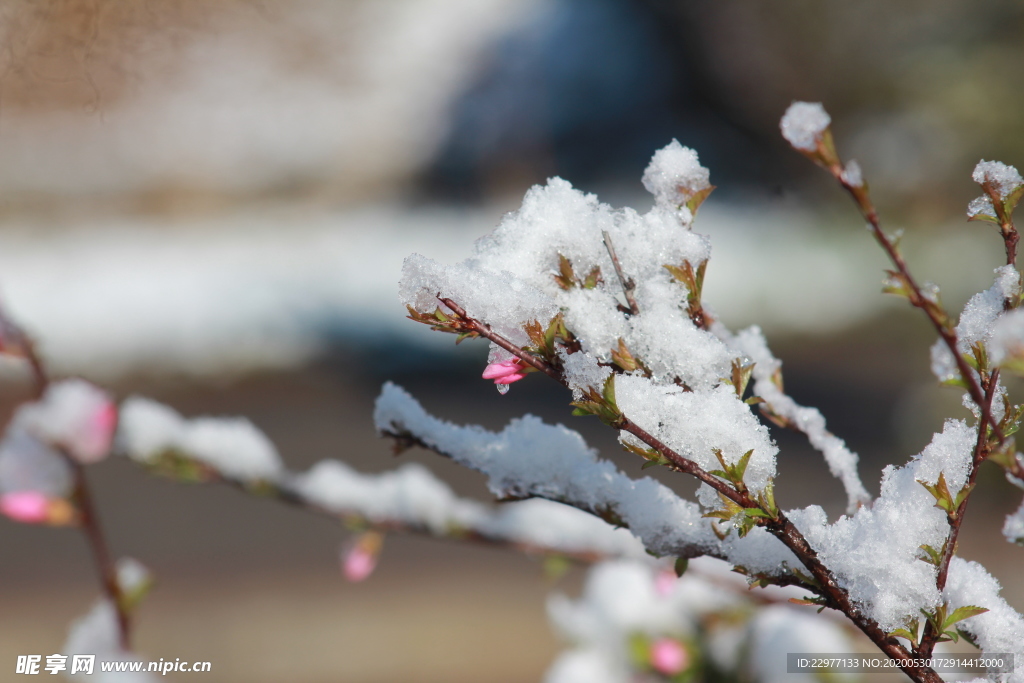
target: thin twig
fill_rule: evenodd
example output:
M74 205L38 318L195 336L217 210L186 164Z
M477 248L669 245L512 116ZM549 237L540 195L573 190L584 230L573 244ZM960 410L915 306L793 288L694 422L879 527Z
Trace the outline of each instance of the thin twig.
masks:
M116 567L109 552L108 545L97 515L88 484L82 465L62 449L62 454L71 467L73 474L73 497L79 510L81 527L95 561L97 572L103 591L114 606L117 614L118 636L121 647L127 652L130 648L130 621L118 580ZM27 335L23 335L22 342L25 357L31 369L34 383L33 400L39 400L45 395L50 383L50 379L46 371L45 366L37 352L34 343Z
M634 279L625 277L608 231L602 231L603 241L611 259L613 266L624 291L624 295L629 305L629 311L631 315L638 315L640 310L634 295L636 285Z
M130 640L131 624L126 603L118 579L116 566L113 561L93 502L82 465L65 454L74 474L74 498L78 508L81 527L90 547L104 591L116 610L119 644L124 651L130 651Z
M910 272L908 267L897 247L882 230L877 212L862 185L852 185L843 175L842 168L837 165L828 169L839 183L854 199L863 216L867 221L876 240L882 247L910 289L910 303L924 312L948 348L967 387L973 401L979 406L984 406L985 402L983 390L969 365L958 348L958 339L954 328L948 324L948 315L933 303L926 297ZM990 425L994 434L1001 444L1006 438L990 411L983 410L981 421Z

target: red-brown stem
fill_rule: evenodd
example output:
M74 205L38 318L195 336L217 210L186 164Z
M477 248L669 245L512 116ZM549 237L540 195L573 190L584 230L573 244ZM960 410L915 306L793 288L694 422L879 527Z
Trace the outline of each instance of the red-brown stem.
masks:
M953 515L948 516L949 531L938 567L936 578L936 587L940 593L944 590L948 576L949 566L956 551L958 536L970 497L970 492L960 504ZM983 422L979 419L978 432L970 472L964 486L971 492L976 483L981 463L989 456L989 438ZM930 657L941 633L928 620L918 650L919 657L926 658ZM985 403L979 410L991 412L991 405L998 386L999 370L995 369L989 376L986 386Z
M1016 257L1016 251L1019 240L1019 235L1012 220L1012 217L1005 212L1002 198L997 189L988 183L983 183L982 188L989 196L998 221L1006 252L1007 265L1015 265Z
M776 518L764 522L765 528L788 547L821 586L821 595L828 601L828 605L844 613L883 652L893 659L908 676L921 683L942 683L942 679L929 667L911 665L912 654L894 639L889 637L877 624L852 603L846 590L839 586L831 572L821 563L816 553L792 522L780 511ZM624 416L615 425L631 433L683 471L696 477L744 508L760 507L746 493L742 493L705 471L696 463L682 456ZM468 316L463 308L450 299L438 297L444 304L474 331L566 386L565 380L557 369L534 355L526 352L495 332L487 325Z
M842 168L837 165L828 169L855 200L863 216L868 222L875 238L886 253L911 290L910 304L923 310L951 353L973 401L979 406L984 406L984 393L977 379L958 348L956 332L948 326L944 320L937 315L933 307L926 305L927 299L911 274L905 261L897 248L882 230L877 212L862 186L853 186L843 178ZM995 436L1001 443L1005 438L1001 429L989 412L983 412L981 421L989 423Z
M95 509L82 465L74 460L68 453L62 452L73 473L73 496L78 508L81 528L91 549L102 588L108 599L113 603L117 615L119 642L125 651L130 650L130 623L122 593L118 582L116 568L113 562ZM44 364L36 351L34 343L26 337L24 341L25 355L33 375L34 385L33 400L42 399L49 385L50 381Z
M606 559L606 554L590 551L569 551L553 546L513 541L503 537L474 529L459 529L448 532L439 532L426 525L395 519L370 519L356 511L335 511L314 503L292 488L286 486L271 484L259 489L259 496L269 496L280 502L342 523L349 528L370 529L386 532L414 533L444 540L469 541L489 546L510 548L534 555L554 555L585 563L593 563ZM253 489L247 482L218 473L211 473L211 479L247 493L252 493ZM407 435L384 432L383 435L403 440L448 456L418 439Z
M112 559L90 492L82 465L68 456L67 460L71 465L74 475L74 498L77 504L82 530L89 544L104 592L116 610L119 641L123 651L130 651L130 621L125 600L118 579L116 567Z

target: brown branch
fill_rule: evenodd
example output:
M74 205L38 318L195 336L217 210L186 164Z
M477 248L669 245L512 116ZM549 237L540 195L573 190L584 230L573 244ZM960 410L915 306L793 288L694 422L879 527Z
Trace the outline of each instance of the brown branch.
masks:
M900 668L914 680L923 683L941 683L942 680L932 668L909 664L913 656L910 652L882 630L878 624L854 605L845 589L839 586L834 576L822 563L816 553L796 527L780 510L774 519L763 519L758 522L788 547L821 586L821 594L830 606L844 613L879 649L898 663ZM745 492L737 491L721 480L708 473L696 463L682 456L624 416L615 426L631 433L672 463L677 468L700 479L735 503L745 508L761 507ZM468 316L464 310L450 299L439 297L440 301L461 318L462 322L479 334L567 387L566 381L557 368L518 347L494 331L487 325Z
M81 527L90 547L94 561L104 592L116 610L119 644L124 651L130 651L130 620L125 599L118 578L116 566L113 561L93 502L82 465L65 453L64 454L74 473L74 488L73 495L78 508Z
M987 182L982 184L982 188L989 196L998 221L1006 252L1006 260L1008 265L1015 265L1017 247L1019 240L1019 235L1012 220L1012 216L1006 213L1003 203L1003 199L996 188Z
M613 246L610 235L607 231L602 231L603 241L611 259L615 271L622 286L625 297L629 305L629 313L632 315L638 315L640 310L634 295L636 285L634 279L625 277L618 258Z
M73 472L73 488L72 495L78 508L81 528L92 553L102 588L108 599L113 603L117 616L118 636L121 647L126 651L130 651L130 620L118 579L116 566L113 561L93 502L83 466L66 451L59 449ZM24 356L29 364L34 382L33 400L38 401L44 396L50 382L45 366L37 352L33 341L23 333L20 340Z
M394 519L371 519L355 509L341 511L328 508L310 501L300 493L287 485L261 482L257 490L249 483L211 469L206 472L209 478L205 480L220 483L247 494L257 494L316 515L340 522L347 527L365 528L385 532L410 533L450 541L468 541L489 546L510 548L532 555L555 555L582 563L594 563L609 558L606 554L593 551L571 551L556 547L510 540L505 537L470 528L457 528L445 533L439 533L426 525ZM396 438L405 447L413 444L429 448L424 442L411 435L385 434Z
M842 167L837 163L827 168L830 172L856 202L863 216L867 221L876 240L887 254L910 290L909 300L911 304L924 312L950 351L972 399L979 406L984 406L985 402L984 393L976 377L957 346L958 340L955 330L949 323L949 317L939 306L926 297L910 272L908 267L897 247L882 230L877 212L870 199L863 185L853 185L844 177ZM1006 440L1003 432L989 411L982 411L982 423L988 422L1000 443Z

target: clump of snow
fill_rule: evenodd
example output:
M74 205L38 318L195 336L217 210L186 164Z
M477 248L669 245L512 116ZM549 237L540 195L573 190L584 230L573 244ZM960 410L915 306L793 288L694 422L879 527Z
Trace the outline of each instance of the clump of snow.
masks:
M682 146L675 138L669 145L655 153L642 178L644 187L654 196L657 204L665 209L679 209L692 196L710 187L708 169L700 165L697 154L693 149Z
M136 559L129 557L122 557L117 561L116 568L118 586L123 593L130 594L135 593L143 588L152 581L152 575L148 568Z
M76 681L88 681L92 683L151 683L159 679L146 672L102 672L101 663L115 661L139 661L139 657L124 650L120 647L117 613L113 603L104 599L96 602L89 612L72 623L62 651L68 658L69 672L71 659L75 655L95 655L94 669L90 675L80 672L68 677Z
M732 386L724 384L711 388L698 388L688 391L676 386L657 386L646 378L635 376L621 376L616 379L616 395L619 408L634 422L684 457L695 462L707 471L722 468L713 450L720 450L727 462L734 463L749 451L753 451L743 480L753 493L760 492L775 474L777 448L771 439L767 428L758 421L747 405L738 399ZM701 502L712 509L720 506L716 493L707 487L702 489Z
M941 472L954 497L966 483L973 458L976 433L961 420L947 420L941 433L934 436L931 443L909 463L899 468L887 467L883 474L880 497L870 506L862 506L855 514L828 525L824 512L818 505L788 513L790 518L806 537L824 564L835 574L840 585L887 631L897 628L908 618L919 614L919 610L932 608L940 601L935 582L935 567L918 559L921 544L940 549L949 531L945 513L935 506L935 499L918 481L935 484Z
M522 346L528 343L522 326L535 320L545 326L560 311L584 351L600 362L607 362L620 337L630 344L649 335L652 324L670 310L672 319L680 316L677 306L685 299L686 287L673 281L663 266L690 263L694 269L710 257L710 245L706 237L681 229L678 211L664 207L668 191L697 191L707 187L706 171L695 162L696 156L675 143L657 154L646 181L662 201L644 216L630 209L615 210L557 177L527 192L520 210L507 215L493 232L477 241L472 257L449 267L415 254L406 259L399 288L401 302L423 312L433 311L439 296L451 299L506 338ZM698 372L689 352L701 335L688 334L680 345L680 336L657 344L659 349L672 348L674 355L668 359L650 358L667 374L680 362L684 375ZM622 288L604 240L607 234L627 278L634 280L642 314L630 317L617 307L624 301ZM570 264L576 280L566 290L556 280L562 258ZM595 268L600 275L593 287L579 286ZM684 314L676 327L693 325ZM699 359L708 354L704 351L696 354ZM660 337L670 339L668 331Z
M220 418L206 417L186 419L170 408L148 399L133 397L122 404L118 438L122 448L129 457L144 463L151 463L166 452L176 452L210 466L225 476L247 481L265 480L276 481L283 472L283 466L275 447L265 435L244 418Z
M313 504L333 512L356 511L375 522L399 521L416 525L423 524L436 533L443 533L449 529L470 527L485 513L482 505L458 499L448 487L421 465L413 463L407 464L396 470L374 475L359 473L338 460L324 460L315 465L307 472L293 478L289 488Z
M788 672L787 653L841 653L849 651L850 642L840 625L808 611L799 611L783 605L774 605L761 610L751 622L750 672L757 683L816 683L825 678L812 673L797 674Z
M1024 360L1024 309L1015 309L999 317L992 330L988 351L992 362L996 365L1000 365L1009 359Z
M1023 184L1024 180L1016 168L997 161L989 161L981 160L976 166L972 174L973 181L981 185L988 185L998 193L1001 199L1005 199Z
M1003 535L1009 542L1024 545L1024 501L1021 506L1013 513L1006 517L1002 530Z
M1019 665L1024 659L1024 618L1011 607L1000 595L1000 584L980 564L954 556L950 564L947 582L943 595L949 602L950 611L963 606L971 605L985 608L990 611L959 622L956 626L971 634L984 654L1010 653L1014 655L1016 662L1015 670L1004 679L1009 683L1024 683L1024 669Z
M858 474L858 455L850 450L844 441L827 430L825 418L817 409L801 406L779 388L772 378L783 364L771 353L760 327L752 326L734 336L722 327L716 327L715 331L722 336L741 353L751 359L754 364L752 375L754 382L753 393L765 400L772 412L789 420L807 436L811 445L822 453L832 475L841 480L847 495L847 513L852 515L860 505L870 502L870 497Z
M573 392L574 399L579 400L588 387L592 387L600 391L611 374L610 368L599 366L598 361L587 353L581 352L569 355L560 349L559 355L562 360L564 375L569 387Z
M965 306L956 329L958 350L963 354L970 354L972 345L976 343L988 344L991 340L996 322L1004 312L1005 302L1020 295L1020 274L1011 264L994 269L996 275L994 285L987 290L973 296ZM935 342L931 350L931 365L933 374L942 382L957 377L959 372L954 359L944 341L940 339Z
M843 182L853 187L862 187L864 184L862 170L859 163L854 160L850 160L845 166L841 174L841 178Z
M110 397L103 391L91 384L82 380L72 379L51 384L40 401L26 405L19 410L15 418L15 423L40 439L62 449L79 462L93 463L107 456L116 420L116 410Z
M818 140L831 123L831 119L820 103L794 102L787 110L781 120L780 126L783 137L796 149L811 152L816 151Z
M988 195L984 195L971 200L968 205L967 214L968 218L973 218L981 216L992 218L996 218L996 213L992 203L991 199Z

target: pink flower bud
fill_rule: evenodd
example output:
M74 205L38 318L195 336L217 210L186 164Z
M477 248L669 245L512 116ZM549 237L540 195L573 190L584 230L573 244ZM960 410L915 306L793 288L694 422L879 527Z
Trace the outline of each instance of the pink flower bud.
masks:
M361 582L370 576L376 567L383 541L383 537L378 532L367 532L359 537L343 552L342 571L345 578L352 582Z
M514 358L498 363L491 363L485 369L482 375L483 379L489 379L494 380L495 384L506 385L524 378L526 366L519 358Z
M24 523L42 523L48 521L49 515L50 501L44 494L37 491L18 491L0 496L0 513L16 521Z
M676 574L673 570L661 570L656 574L654 584L655 591L658 596L663 597L669 596L673 591L678 578Z
M651 666L657 671L668 676L672 676L684 670L689 665L689 655L684 645L677 640L670 638L660 638L652 643L650 649Z

